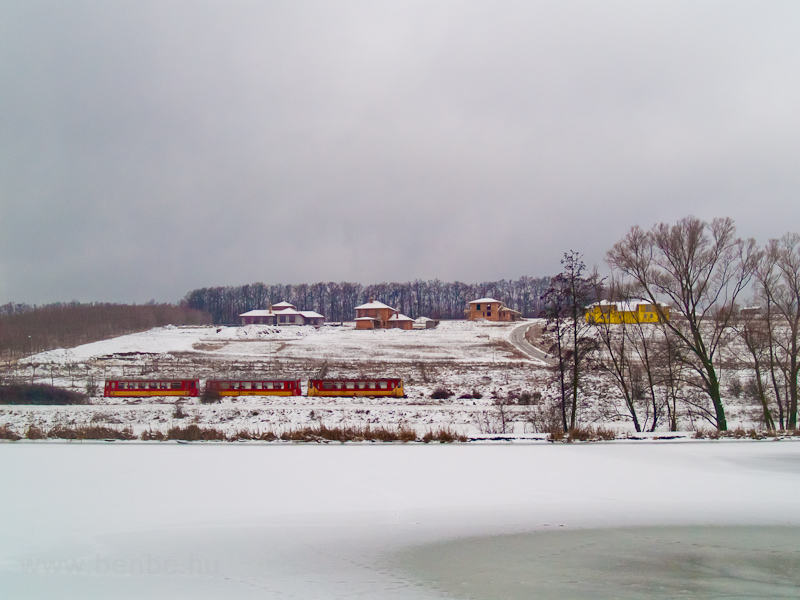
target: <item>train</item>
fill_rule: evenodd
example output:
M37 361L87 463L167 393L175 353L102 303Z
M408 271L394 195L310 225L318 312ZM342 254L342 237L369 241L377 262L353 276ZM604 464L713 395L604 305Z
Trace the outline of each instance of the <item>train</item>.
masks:
M366 378L362 379L308 379L306 396L339 397L405 397L402 378ZM200 379L145 380L141 379L107 379L104 385L104 397L139 397L162 396L197 397L201 392ZM302 396L301 380L230 379L207 379L204 392L221 396Z

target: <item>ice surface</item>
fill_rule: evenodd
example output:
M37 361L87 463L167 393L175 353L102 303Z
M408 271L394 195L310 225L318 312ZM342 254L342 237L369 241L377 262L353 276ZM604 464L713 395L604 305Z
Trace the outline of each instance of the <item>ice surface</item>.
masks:
M0 587L4 598L385 598L416 599L444 597L408 573L391 568L398 553L428 544L480 535L517 534L534 531L655 525L800 525L797 503L800 492L800 442L619 443L587 445L293 445L220 444L0 443Z

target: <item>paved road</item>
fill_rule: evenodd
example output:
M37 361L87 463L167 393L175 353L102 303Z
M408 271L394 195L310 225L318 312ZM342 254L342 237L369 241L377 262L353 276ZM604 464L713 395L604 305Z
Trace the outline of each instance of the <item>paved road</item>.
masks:
M533 359L541 362L548 366L553 366L558 363L554 358L528 342L525 337L527 330L535 324L532 322L524 322L512 331L509 340L519 351Z

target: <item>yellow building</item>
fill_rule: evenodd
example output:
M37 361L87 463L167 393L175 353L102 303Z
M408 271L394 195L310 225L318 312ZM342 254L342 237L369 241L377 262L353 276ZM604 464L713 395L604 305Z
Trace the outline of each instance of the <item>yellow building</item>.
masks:
M610 302L605 300L592 304L587 307L585 316L587 323L608 323L612 324L629 323L654 323L670 320L670 310L668 305L662 303L654 304L644 299L633 299L625 302Z

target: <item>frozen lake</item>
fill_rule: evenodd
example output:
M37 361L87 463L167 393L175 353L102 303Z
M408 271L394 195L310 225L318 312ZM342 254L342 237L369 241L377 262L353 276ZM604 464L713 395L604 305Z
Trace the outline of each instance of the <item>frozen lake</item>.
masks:
M449 597L494 598L539 597L614 597L633 598L796 597L800 484L800 442L754 442L614 443L583 445L369 445L18 443L0 443L0 586L4 598L373 598L424 599Z
M800 528L791 526L775 527L743 526L672 526L537 532L503 536L482 537L425 546L402 552L396 564L411 577L451 597L490 600L589 598L601 600L732 598L797 598L800 594Z

